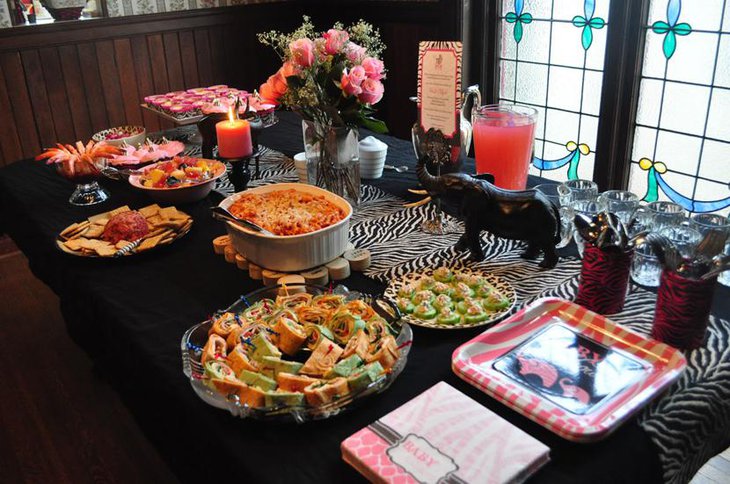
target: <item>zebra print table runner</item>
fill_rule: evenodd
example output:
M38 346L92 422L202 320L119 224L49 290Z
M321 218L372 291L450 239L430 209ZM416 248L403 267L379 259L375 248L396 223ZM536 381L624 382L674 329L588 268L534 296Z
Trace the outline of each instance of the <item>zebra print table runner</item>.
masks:
M486 260L478 263L465 260L465 255L452 249L459 235L455 233L438 236L423 233L419 228L424 219L433 215L433 205L404 209L402 200L370 185L363 185L362 202L353 217L350 230L350 239L356 246L369 248L372 255L372 264L366 275L384 284L395 278L417 270L441 265L464 266L492 273L510 282L517 292L519 308L541 297L554 296L573 301L576 295L581 262L575 258L562 258L557 267L551 270L540 270L536 261L527 261L519 257L522 247L519 242L496 238L490 234L483 234ZM704 462L728 446L730 435L730 322L712 316L709 328L709 338L705 346L688 354L688 367L679 381L670 391L647 408L639 417L639 423L648 434L658 449L666 482L687 482ZM632 285L623 312L610 318L646 336L650 334L656 297L653 293ZM249 184L255 186L272 183L297 181L297 176L291 159L273 150L266 150L261 159L261 176ZM217 190L226 195L233 193L233 187L224 176L217 185Z

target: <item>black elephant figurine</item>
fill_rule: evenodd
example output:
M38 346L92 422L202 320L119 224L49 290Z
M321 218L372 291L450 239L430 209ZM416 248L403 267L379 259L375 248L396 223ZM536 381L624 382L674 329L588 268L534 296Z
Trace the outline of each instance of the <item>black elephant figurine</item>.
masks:
M558 256L555 245L559 242L561 226L558 208L542 194L532 189L515 191L498 188L488 181L461 173L445 174L437 177L428 172L425 157L419 159L416 171L420 182L431 197L456 202L465 224L465 232L456 244L458 250L470 249L471 255L475 260L484 260L484 254L480 241L480 231L486 230L499 237L516 240L525 240L528 245L522 257L531 259L537 257L542 250L544 257L539 265L544 268L552 268L558 263Z

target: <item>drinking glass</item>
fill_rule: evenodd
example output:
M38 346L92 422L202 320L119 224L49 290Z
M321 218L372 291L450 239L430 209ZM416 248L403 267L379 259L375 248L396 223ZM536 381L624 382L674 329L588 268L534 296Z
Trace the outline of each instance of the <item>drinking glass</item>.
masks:
M555 247L560 248L567 246L572 238L573 216L573 212L567 200L561 196L559 189L560 185L548 183L538 185L533 188L541 193L557 207L559 211L561 228L561 240Z
M690 219L690 226L699 231L703 236L708 232L712 230L718 230L730 235L730 221L728 218L718 214L703 213L693 215ZM730 286L730 271L724 271L718 277L718 282L726 286ZM722 253L730 255L730 240L728 240Z
M520 190L526 188L528 169L533 156L533 148L535 129L538 116L537 110L526 106L506 104L494 104L473 108L472 113L473 136L477 174L490 173L495 177L495 185L505 189Z
M609 190L600 194L598 198L605 210L615 214L627 228L636 210L639 206L639 197L635 194L629 191L623 190Z
M600 203L596 200L582 199L584 200L577 200L572 202L571 207L574 215L581 214L585 215L591 218L595 217L602 209ZM573 232L575 242L580 256L582 259L585 246L585 241L575 228Z
M633 261L631 269L631 277L637 283L649 287L659 287L660 281L663 268L656 255L648 244L642 243L636 247ZM688 222L684 221L677 225L664 227L658 230L658 233L667 237L678 250L683 257L690 257L702 237L699 232L693 228L689 227Z
M657 231L664 227L679 225L686 217L687 213L681 206L673 202L661 201L656 201L644 206L637 207L630 223L630 231L631 235L639 232L643 230Z
M580 200L595 200L598 194L598 187L596 183L590 180L580 179L575 180L569 180L560 185L559 192L565 203L571 203Z

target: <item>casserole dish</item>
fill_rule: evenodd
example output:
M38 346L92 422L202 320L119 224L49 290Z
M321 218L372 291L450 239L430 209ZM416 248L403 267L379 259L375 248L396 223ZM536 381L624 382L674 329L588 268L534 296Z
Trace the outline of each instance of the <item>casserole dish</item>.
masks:
M253 263L267 269L284 272L294 272L310 269L328 263L344 253L348 242L349 224L352 213L352 206L344 199L330 192L315 186L297 183L279 183L249 189L242 193L232 195L221 201L219 206L227 210L243 194L261 194L276 191L292 189L301 192L324 196L327 200L345 211L345 217L333 225L305 234L283 236L275 235L264 235L245 228L232 222L226 222L227 231L236 250Z

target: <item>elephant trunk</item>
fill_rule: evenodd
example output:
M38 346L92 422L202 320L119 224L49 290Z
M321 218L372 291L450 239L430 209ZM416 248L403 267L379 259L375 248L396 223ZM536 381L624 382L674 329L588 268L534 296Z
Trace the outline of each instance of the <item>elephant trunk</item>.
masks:
M445 192L445 188L440 177L433 176L428 170L426 166L426 157L420 157L416 169L416 173L419 181L426 190L431 194L440 194Z

